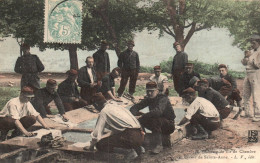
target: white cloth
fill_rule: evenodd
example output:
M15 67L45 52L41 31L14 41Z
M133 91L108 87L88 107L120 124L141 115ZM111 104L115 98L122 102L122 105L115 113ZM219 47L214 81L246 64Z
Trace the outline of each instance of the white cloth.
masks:
M193 115L197 112L206 117L219 117L219 113L218 111L212 103L206 99L201 97L197 97L191 104L188 108L186 113L185 117L190 120Z
M89 75L91 82L91 83L95 83L94 82L92 71L92 68L87 67L87 71Z
M154 75L151 76L149 80L152 81L156 82L160 91L162 91L164 86L163 85L163 84L168 82L168 78L165 76L160 74L160 75L161 76L157 77Z
M22 106L22 102L21 104L19 97L15 97L17 98L11 98L13 99L9 100L0 113L0 117L4 117L8 116L16 120L20 120L23 117L32 115L36 117L40 114L34 109L34 108L30 102L24 103Z
M104 138L104 131L105 129L109 129L108 133L105 135L110 135L114 133L122 132L123 131L127 128L141 128L141 127L137 119L132 115L130 111L117 104L117 103L113 101L109 101L111 102L107 103L100 113L100 114L97 121L96 126L94 130L91 134L92 139L99 141L100 139Z

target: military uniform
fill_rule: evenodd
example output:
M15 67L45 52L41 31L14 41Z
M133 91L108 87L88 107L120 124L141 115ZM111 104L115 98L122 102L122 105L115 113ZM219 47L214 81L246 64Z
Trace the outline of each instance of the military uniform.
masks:
M200 74L196 72L194 72L194 71L190 74L186 72L185 72L181 75L179 83L181 84L179 84L180 86L180 93L184 92L182 91L190 87L192 87L189 83L191 79L195 76L199 79L200 79Z
M102 85L99 90L108 101L111 97L110 98L107 92L110 91L113 93L112 88L116 86L115 85L114 78L109 74L108 74L104 76L102 80Z
M97 80L100 81L101 81L104 76L110 72L110 61L109 56L107 52L101 49L98 50L98 51L93 54L94 62L95 62L94 67L94 68L96 72Z

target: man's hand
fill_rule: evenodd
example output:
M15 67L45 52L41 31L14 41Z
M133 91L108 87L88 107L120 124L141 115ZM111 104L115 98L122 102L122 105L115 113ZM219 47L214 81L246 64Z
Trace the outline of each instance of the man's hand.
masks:
M176 125L175 128L176 130L181 131L182 131L182 130L181 126Z
M143 116L141 115L137 116L134 117L137 119L139 119Z
M23 133L28 137L36 136L37 134L38 133L27 132Z
M74 101L77 102L79 101L79 98L75 98Z
M96 86L98 84L96 83L91 83L90 86L92 88Z
M118 102L122 102L123 101L119 98L114 98L114 101Z

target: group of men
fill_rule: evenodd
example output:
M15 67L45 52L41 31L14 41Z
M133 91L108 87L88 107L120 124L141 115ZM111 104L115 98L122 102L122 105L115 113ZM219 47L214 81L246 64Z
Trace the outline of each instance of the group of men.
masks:
M182 49L180 44L176 41L173 45L177 52L173 59L172 68L172 75L174 83L174 87L177 92L183 99L183 103L188 105L185 115L176 127L175 124L175 114L169 99L169 87L168 78L161 74L161 70L160 66L154 66L154 73L146 84L146 97L138 103L132 106L129 110L124 108L119 104L129 78L129 96L133 96L140 67L140 63L138 53L132 50L135 45L134 41L129 41L127 45L127 49L120 54L118 61L118 67L113 69L110 73L110 61L108 53L106 51L109 47L107 41L101 41L100 49L91 56L86 58L86 65L77 70L72 69L67 72L67 78L58 85L56 80L52 79L47 80L46 87L40 88L38 73L43 71L44 67L38 57L30 53L30 47L26 44L22 45L24 55L18 58L15 67L15 72L22 74L21 85L21 92L18 98L11 99L0 113L0 127L2 140L6 140L6 135L9 130L14 129L14 137L19 131L28 136L34 135L26 130L38 120L42 124L44 128L50 128L41 117L51 117L50 102L54 101L64 121L68 121L66 112L89 105L93 105L100 113L94 130L91 135L92 137L91 145L85 149L93 150L95 145L98 150L105 151L112 151L116 148L122 148L129 149L131 156L136 156L142 154L144 150L142 146L144 140L145 128L152 131L153 145L151 153L158 154L165 148L171 147L170 135L177 128L189 121L193 132L192 139L205 139L210 137L212 131L219 128L223 119L227 118L236 102L237 106L241 107L241 97L235 81L228 73L228 69L226 65L222 64L218 67L220 74L218 78L201 79L200 74L194 71L194 65L188 62L188 55ZM120 86L116 93L114 80L121 75ZM145 113L139 112L147 106L150 112ZM198 91L198 97L196 97L196 91ZM81 88L79 92L78 86Z

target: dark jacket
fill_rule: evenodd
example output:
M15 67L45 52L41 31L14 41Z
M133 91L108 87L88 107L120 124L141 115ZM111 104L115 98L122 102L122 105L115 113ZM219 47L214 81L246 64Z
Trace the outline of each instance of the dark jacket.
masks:
M130 108L130 112L134 115L137 115L139 111L140 110L148 106L149 108L149 112L143 115L142 116L142 117L147 118L156 118L163 117L169 120L170 120L174 121L175 117L176 117L174 111L170 102L167 96L165 95L158 94L154 99L150 99L148 98L141 101L140 103L136 104Z
M138 53L134 51L131 51L127 49L128 50L126 50L120 54L118 62L118 67L120 67L122 69L129 70L133 69L137 69L139 72L140 68L140 63Z
M189 74L186 72L185 72L181 75L179 83L180 83L180 88L181 92L186 89L192 86L189 85L190 80L195 76L199 78L200 79L201 79L200 76L200 74L196 72L193 71L191 74Z
M78 73L78 77L77 81L80 87L90 87L91 82L90 77L87 70L87 66L85 66L81 68L80 69ZM92 73L95 84L97 81L96 73L95 72L93 67L92 69Z
M217 109L220 108L225 108L229 103L219 92L210 87L204 92L199 92L198 94L199 96L204 98L210 101Z
M60 98L57 92L53 93L55 94L50 94L45 87L40 89L35 92L35 96L33 100L31 102L34 107L36 110L36 111L40 113L42 117L46 117L46 108L49 103L50 103L53 99L59 111L59 115L60 113L61 115L65 113L64 108L64 107Z
M108 91L112 91L112 87L116 87L115 86L114 78L109 74L105 75L102 79L102 86L101 86L99 91L103 93L104 94L108 92Z
M98 51L93 54L94 61L95 65L94 63L94 67L96 71L97 72L110 72L110 61L108 53L106 51L99 49Z
M18 58L15 65L14 71L17 73L23 74L28 73L38 73L43 71L44 70L44 66L40 60L37 55L32 55L32 54L30 55L23 55L22 57L18 57Z
M237 88L237 84L235 78L234 78L229 74L225 75L227 76L220 76L222 79L222 77L231 83L232 89L233 90Z
M59 84L58 89L57 91L60 97L63 102L68 102L66 103L74 102L71 99L72 97L79 98L79 92L76 82L72 82L68 79L65 80Z
M178 53L174 56L172 64L172 68L171 73L173 74L175 70L184 70L185 66L188 61L188 57L187 53L183 52L176 52Z

